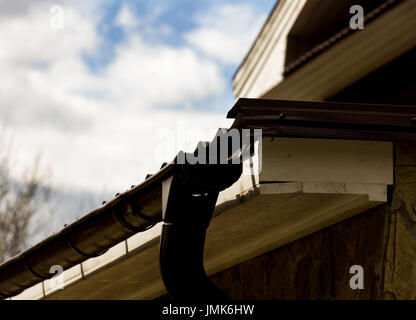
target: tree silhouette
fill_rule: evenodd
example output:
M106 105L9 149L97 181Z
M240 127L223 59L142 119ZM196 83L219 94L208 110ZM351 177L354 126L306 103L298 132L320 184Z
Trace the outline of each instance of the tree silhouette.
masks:
M36 157L33 166L23 174L21 181L17 181L11 177L11 164L12 166L11 148L6 147L5 142L0 140L0 263L24 250L28 244L28 239L30 235L29 224L34 215L38 212L49 199L49 188L45 187L44 182L44 177L39 171L39 157Z

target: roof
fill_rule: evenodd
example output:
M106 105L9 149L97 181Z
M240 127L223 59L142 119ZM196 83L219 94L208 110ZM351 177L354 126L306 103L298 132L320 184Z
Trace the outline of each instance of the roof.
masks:
M332 1L318 1L296 0L280 0L270 21L258 36L253 47L232 81L235 97L267 98L272 99L325 100L377 69L415 47L414 14L415 8L412 0L396 0L358 1L365 9L365 26L363 30L351 30L348 23L351 16L347 4L354 1L338 2L332 12ZM335 23L332 15L336 16L341 23Z
M232 77L233 80L236 76L241 67L243 66L251 52L254 48L259 38L260 37L258 36L254 42L251 45L249 49L241 62L234 73ZM260 34L262 34L266 28L267 25L270 21L274 13L280 2L280 0L277 0L274 5L272 9L269 13L259 32L259 36Z
M187 182L198 186L198 170L206 170L210 164L189 167L176 164L174 159L170 164L164 164L156 174L150 176L140 184L121 194L67 227L19 255L0 265L0 293L3 298L12 296L50 277L49 269L51 265L59 265L67 269L87 259L101 254L113 246L136 233L146 230L161 220L162 204L162 182L176 172L182 173ZM236 118L231 128L244 129L263 129L263 136L292 137L319 137L360 140L401 141L416 141L416 106L373 105L320 102L291 101L241 98L228 113L228 118ZM224 166L211 167L209 177L218 183L219 189L228 187L221 179L224 175ZM222 134L226 134L228 130L221 130L214 139L214 141Z
M318 44L311 49L301 55L285 67L284 71L284 75L288 75L293 72L304 64L323 51L328 49L336 43L354 32L354 30L348 26L336 32L332 36ZM232 77L233 80L246 61L251 53L254 49L257 42L260 41L260 37L265 30L268 24L269 24L274 13L277 9L280 2L281 1L277 0L262 26L257 37L250 47L240 64L238 66ZM367 24L386 11L404 0L388 0L364 16L364 23Z
M319 54L328 49L334 45L338 42L355 32L351 27L347 26L348 27L343 28L327 39L318 44L297 58L286 66L283 72L284 76L287 76L298 69ZM404 0L387 0L379 6L364 16L364 22L366 25L382 14Z

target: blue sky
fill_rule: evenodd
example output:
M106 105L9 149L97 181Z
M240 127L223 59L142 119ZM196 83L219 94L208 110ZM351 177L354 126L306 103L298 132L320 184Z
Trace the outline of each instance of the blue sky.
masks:
M192 151L199 140L211 140L218 128L231 125L224 115L234 102L231 86L232 76L254 40L275 2L271 0L250 1L220 0L187 1L183 0L140 1L78 0L16 0L12 1L0 0L0 73L8 76L0 85L0 129L13 139L15 154L14 170L12 174L18 180L23 169L30 166L37 154L41 153L43 169L50 172L48 183L56 193L54 230L83 215L107 197L142 181L147 173L158 170L162 162L171 160L180 150ZM54 28L51 21L57 17L55 12L49 12L54 4L62 8L63 28Z
M173 31L168 35L159 34L159 38L151 34L147 34L146 39L151 42L163 42L173 46L179 46L185 44L183 35L192 30L198 27L198 23L194 17L203 14L204 11L227 4L236 5L248 4L253 10L253 14L259 14L262 18L266 12L270 11L275 2L274 0L244 1L231 0L227 1L219 0L201 0L197 1L181 0L138 1L130 0L126 1L115 1L107 5L103 16L98 26L99 33L106 39L106 48L112 50L116 44L123 40L125 33L122 28L114 23L120 10L124 6L128 6L140 21L144 21L144 25L154 27L158 25L164 25L169 26ZM113 51L106 56L92 57L90 62L94 65L112 58Z
M115 1L104 5L105 9L97 26L97 30L104 40L100 47L100 52L84 56L85 61L92 72L98 72L104 68L114 59L116 47L125 40L131 30L127 31L117 23L118 16L124 8L128 8L138 21L137 30L140 30L144 40L153 44L165 44L175 48L187 45L186 34L199 27L198 18L209 12L215 13L215 9L229 5L238 8L246 7L252 10L252 22L257 22L253 29L257 31L258 26L262 24L275 3L275 0L244 1L230 0L202 0L196 1L180 0L139 1L130 0L126 1ZM195 105L194 108L201 110L208 110L216 112L224 112L233 98L231 86L232 77L237 68L240 57L250 48L248 47L232 62L217 61L227 82L223 95L210 98ZM238 20L239 15L237 10L232 18ZM204 52L197 49L199 55L207 57ZM177 109L182 107L176 104L168 107ZM247 43L251 42L253 36L249 33ZM221 99L227 102L227 106L221 105ZM163 30L169 30L169 32L157 31L158 27Z

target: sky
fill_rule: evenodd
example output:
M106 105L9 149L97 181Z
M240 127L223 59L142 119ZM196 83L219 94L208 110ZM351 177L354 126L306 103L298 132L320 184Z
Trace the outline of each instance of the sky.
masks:
M181 150L192 151L200 140L211 140L219 127L228 127L232 121L226 119L226 114L235 101L231 87L233 75L261 28L276 0L239 1L229 0L161 0L157 1L59 0L0 0L0 117L0 135L13 139L14 179L19 180L23 169L31 166L37 154L41 154L41 170L48 173L47 183L52 188L53 215L49 222L49 232L56 231L100 204L103 200L142 181L147 174L158 170L162 162L169 161Z

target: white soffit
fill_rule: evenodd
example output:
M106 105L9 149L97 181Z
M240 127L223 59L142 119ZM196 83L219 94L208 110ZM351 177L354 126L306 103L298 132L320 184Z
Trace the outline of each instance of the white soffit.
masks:
M389 142L318 139L286 138L263 138L262 169L260 176L260 182L295 181L300 181L310 187L314 185L318 188L327 188L331 185L337 186L342 185L346 188L358 185L368 186L372 188L377 185L384 186L393 184L393 144ZM385 196L381 196L380 200L386 200ZM374 193L370 197L378 197Z

